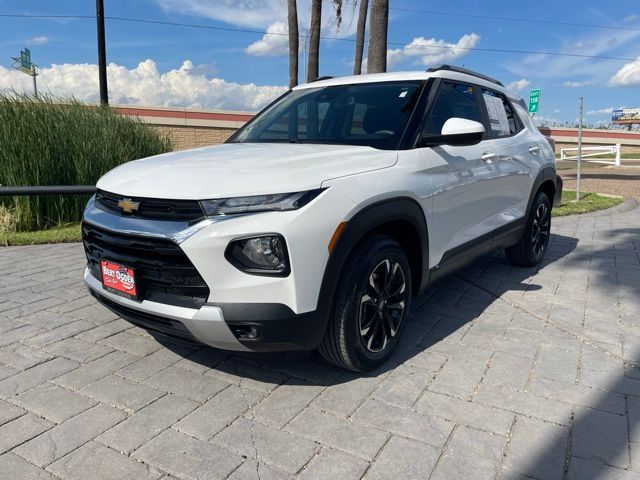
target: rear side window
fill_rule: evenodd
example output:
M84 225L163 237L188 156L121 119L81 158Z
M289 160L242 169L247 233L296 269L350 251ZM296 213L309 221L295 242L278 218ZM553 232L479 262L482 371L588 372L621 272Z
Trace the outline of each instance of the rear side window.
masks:
M484 103L486 107L490 129L489 133L489 137L505 137L513 135L519 131L519 125L511 105L503 95L490 90L482 89L482 95Z
M475 96L474 88L470 85L445 82L441 84L437 97L426 124L424 133L432 135L440 135L444 124L448 119L456 117L476 121L482 123L482 122Z

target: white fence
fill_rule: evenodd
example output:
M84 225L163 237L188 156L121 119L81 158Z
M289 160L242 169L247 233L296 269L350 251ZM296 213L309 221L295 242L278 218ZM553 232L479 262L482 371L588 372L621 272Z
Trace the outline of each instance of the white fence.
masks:
M620 166L621 164L621 144L615 144L617 145L603 146L596 146L582 147L582 155L581 161L585 161L602 164ZM579 159L577 154L578 150L577 146L570 148L565 148L561 149L561 160L566 161L575 160ZM600 159L596 160L592 159L587 160L586 158L602 155L603 154L610 154L615 155L615 160ZM576 155L567 156L567 152L576 152Z

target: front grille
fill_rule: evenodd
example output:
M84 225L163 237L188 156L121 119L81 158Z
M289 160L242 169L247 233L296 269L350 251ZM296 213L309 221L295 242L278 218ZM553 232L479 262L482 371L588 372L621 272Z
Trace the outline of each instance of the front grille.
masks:
M109 260L135 269L136 284L141 299L190 308L200 308L209 296L210 291L204 280L181 248L171 240L121 234L103 229L83 222L82 227L83 242L90 272L95 277L101 281L100 260Z
M197 340L186 327L185 325L178 321L162 317L130 308L114 302L99 294L91 290L91 294L99 300L104 305L117 315L126 320L138 326L147 330L193 343L199 343Z
M95 203L98 207L106 211L123 216L129 216L139 218L174 221L194 221L204 217L204 212L199 202L195 200L179 200L133 197L128 197L98 190L96 194ZM132 213L126 213L118 206L118 202L125 198L139 203L137 210Z

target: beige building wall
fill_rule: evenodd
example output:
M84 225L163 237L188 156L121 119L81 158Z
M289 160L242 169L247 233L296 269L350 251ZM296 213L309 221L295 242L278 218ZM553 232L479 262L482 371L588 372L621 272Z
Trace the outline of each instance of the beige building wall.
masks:
M182 150L192 148L219 144L223 142L237 130L232 128L210 127L184 126L168 126L155 124L151 126L162 134L168 136L172 144L174 150Z

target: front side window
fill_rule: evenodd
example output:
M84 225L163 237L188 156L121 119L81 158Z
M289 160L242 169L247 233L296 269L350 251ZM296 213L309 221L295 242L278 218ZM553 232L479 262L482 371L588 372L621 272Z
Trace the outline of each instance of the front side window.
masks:
M228 141L241 143L256 142L325 143L352 145L364 145L382 149L396 149L399 144L420 95L423 81L404 81L400 82L370 83L348 85L342 85L294 90L256 117Z
M443 82L440 87L436 99L425 126L424 133L428 135L440 136L443 125L448 119L456 117L476 121L482 123L481 117L475 97L474 89L471 85Z

